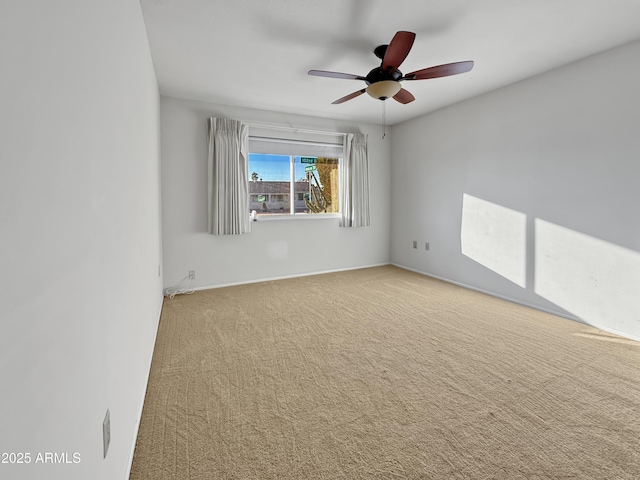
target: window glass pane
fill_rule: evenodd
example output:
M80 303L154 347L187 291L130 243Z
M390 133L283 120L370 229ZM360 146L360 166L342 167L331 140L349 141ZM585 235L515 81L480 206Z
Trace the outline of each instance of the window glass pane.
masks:
M338 196L339 192L338 165L339 160L335 158L313 157L303 157L297 156L294 160L296 184L296 213L339 213L339 205ZM303 201L297 200L302 193Z
M291 157L287 155L279 155L250 153L248 162L249 172L249 192L250 198L249 209L261 214L290 214L290 209L289 197L290 193L291 161Z

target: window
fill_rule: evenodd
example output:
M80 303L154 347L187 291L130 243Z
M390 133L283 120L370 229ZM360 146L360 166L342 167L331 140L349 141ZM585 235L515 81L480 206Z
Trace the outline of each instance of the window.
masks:
M343 152L342 139L335 143L330 143L315 141L304 141L278 138L250 136L249 149L249 211L255 210L260 215L302 215L339 213L339 166Z

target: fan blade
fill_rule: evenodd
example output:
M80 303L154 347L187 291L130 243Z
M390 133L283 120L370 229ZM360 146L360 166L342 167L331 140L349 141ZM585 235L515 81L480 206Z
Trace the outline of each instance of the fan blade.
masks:
M393 97L393 98L400 103L405 104L407 104L415 100L415 98L410 92L403 88Z
M458 62L431 67L409 73L404 76L401 80L419 80L443 77L464 73L470 71L474 65L474 61L465 61L461 62Z
M320 70L309 70L308 73L309 75L326 77L342 79L367 80L363 77L358 75L336 72Z
M402 31L398 31L387 48L382 63L382 68L394 70L398 69L401 64L407 56L414 42L416 34L412 32Z
M367 89L362 89L357 91L343 97L331 103L334 104L340 104L357 97L364 93Z

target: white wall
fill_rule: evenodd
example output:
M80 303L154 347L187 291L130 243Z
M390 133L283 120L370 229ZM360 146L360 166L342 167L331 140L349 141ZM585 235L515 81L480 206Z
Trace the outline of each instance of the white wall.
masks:
M637 89L640 84L640 42L635 42L392 128L392 262L403 266L555 312L613 331L640 338L640 187L640 96ZM421 244L418 250L411 249L414 238ZM424 241L430 241L431 251L423 250Z
M0 464L1 479L127 479L161 305L159 181L159 96L139 2L127 0L94 1L80 0L40 1L4 0L0 7L0 102L0 391L0 452L31 453L31 464ZM102 451L102 423L107 408L111 413L111 447L105 460ZM68 454L62 460L80 460L80 464L35 464L38 453Z
M195 287L209 287L389 263L390 158L388 137L382 140L382 127L362 124L347 124L338 121L217 105L162 97L161 101L162 147L162 211L165 287L175 285L187 276L189 270L196 270L196 280L191 284ZM284 125L328 131L368 133L369 138L371 205L371 226L363 228L339 228L337 219L318 219L252 222L252 233L238 236L214 236L207 233L207 144L206 117L226 117L254 123Z

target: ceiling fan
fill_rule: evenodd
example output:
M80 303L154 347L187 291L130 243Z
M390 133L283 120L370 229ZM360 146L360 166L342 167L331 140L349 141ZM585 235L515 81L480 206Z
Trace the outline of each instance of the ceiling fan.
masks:
M430 67L405 74L398 69L407 56L413 44L416 34L408 31L398 31L388 45L380 45L374 49L374 54L381 59L381 66L373 69L365 76L320 70L309 70L309 75L343 79L361 80L367 83L367 87L352 93L332 102L332 104L340 104L357 97L366 92L374 98L385 100L391 97L403 104L407 104L415 100L414 96L400 85L400 81L420 80L450 76L467 72L473 68L474 61L465 61L446 64Z

